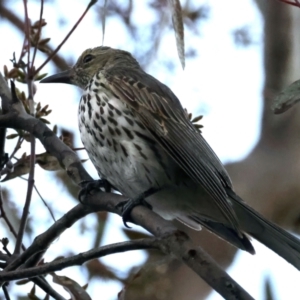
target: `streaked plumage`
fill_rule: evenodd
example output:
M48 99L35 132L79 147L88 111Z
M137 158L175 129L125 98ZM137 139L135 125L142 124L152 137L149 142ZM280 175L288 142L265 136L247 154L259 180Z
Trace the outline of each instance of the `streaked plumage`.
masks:
M98 47L85 51L71 70L46 78L41 82L59 82L75 84L84 90L79 106L79 125L82 141L101 178L106 179L126 197L133 198L151 188L161 188L161 190L146 199L152 206L155 211L167 219L176 219L197 230L202 225L243 250L254 253L253 248L245 233L250 234L269 247L300 270L300 241L264 218L244 203L233 191L231 181L223 165L210 147L188 118L178 99L169 88L142 70L136 60L127 52L106 47Z

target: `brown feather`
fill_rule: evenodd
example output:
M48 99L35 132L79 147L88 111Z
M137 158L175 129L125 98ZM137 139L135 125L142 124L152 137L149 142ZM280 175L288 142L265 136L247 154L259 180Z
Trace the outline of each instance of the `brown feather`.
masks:
M190 120L187 117L185 112L178 99L169 88L148 74L137 68L126 70L126 75L120 76L123 72L116 67L102 72L106 79L109 87L118 97L132 108L139 117L144 126L148 129L157 141L169 154L176 162L192 179L196 183L200 184L212 198L218 206L228 221L237 232L240 232L238 220L232 207L227 199L226 187L232 187L230 179L225 169L218 158L202 136L194 127Z

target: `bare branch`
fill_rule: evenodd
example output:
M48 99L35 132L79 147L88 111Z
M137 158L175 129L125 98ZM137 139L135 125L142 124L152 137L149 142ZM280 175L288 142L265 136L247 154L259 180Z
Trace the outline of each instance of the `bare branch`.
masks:
M10 300L11 299L8 292L6 285L3 285L2 287L4 295L6 300Z
M14 236L15 237L17 237L17 233L10 221L6 214L6 213L3 206L3 199L2 190L0 186L0 218L4 218L3 219ZM25 250L25 247L22 243L22 249Z
M30 138L31 142L31 144L30 142L31 147L30 168L28 182L26 197L22 215L18 232L14 251L14 255L19 254L20 254L21 250L22 242L26 226L32 196L32 192L34 184L34 180L35 160L35 139L34 135L31 134ZM12 93L12 97L17 98L13 101L17 102L18 101L15 89L14 83L12 81L11 83ZM29 80L28 81L29 90L32 90L32 82L33 81ZM33 102L33 98L31 98L32 103ZM30 96L33 97L32 93ZM29 57L29 52L28 55Z
M44 9L44 0L41 0L40 12L39 25L38 29L37 36L40 37L42 28L43 11ZM39 39L37 39L35 44L34 47L34 52L32 58L30 69L33 70L36 54L37 52Z
M81 265L86 262L93 259L106 256L112 254L130 251L134 250L153 249L159 249L161 241L155 238L147 238L131 241L122 242L104 246L90 250L68 258L58 259L52 262L44 264L40 266L19 270L8 272L4 275L2 279L8 281L26 278L34 277L40 275L44 275L48 273L58 271L70 266Z
M226 299L253 299L224 271L199 247L195 247L189 237L184 233L179 231L172 223L165 220L151 211L144 207L140 206L133 209L132 213L132 217L135 223L140 225L162 240L160 248L165 254L172 255L186 264L200 276ZM36 263L51 244L62 232L74 224L77 220L90 213L103 210L112 212L122 214L121 210L117 210L116 205L124 200L124 197L116 194L104 193L99 193L92 195L86 199L86 205L79 204L71 210L53 225L45 232L36 238L30 247L15 260L5 271L13 270L24 263L31 257L35 258L30 260L31 264ZM0 279L5 276L5 272L0 273Z
M4 6L4 2L0 0L0 15L7 20L20 31L24 32L25 25L24 24L22 20L15 14ZM62 69L67 69L69 66L68 62L62 57L60 55L56 54L52 59L54 64L59 68ZM47 49L47 53L51 53L54 51L49 45L45 45L46 49Z
M58 300L67 300L63 297L53 289L43 277L36 277L38 278L33 278L32 281L33 282L37 285L45 292L55 299Z
M165 220L145 207L139 206L132 210L131 216L134 222L147 230L163 241L160 247L162 251L166 254L172 255L187 265L193 270L226 299L240 299L247 300L253 298L241 287L224 271L199 247L195 247L188 235L178 230L172 223ZM8 97L5 93L0 90L0 95L2 98L3 105L10 108L9 113L0 117L0 126L25 130L31 133L42 142L48 152L56 157L65 168L69 176L77 183L91 178L83 168L75 153L68 148L46 125L39 120L27 114L19 101L13 97ZM65 230L74 224L77 220L90 213L104 210L122 215L122 211L116 207L122 201L127 200L123 197L116 194L98 192L85 198L85 205L79 204L72 209L56 222L45 232L36 238L30 247L18 257L1 273L0 278L5 275L9 271L14 270L24 264L28 267L36 264L54 240ZM0 86L3 78L0 75Z
M90 180L92 179L82 166L81 162L75 153L67 146L41 121L27 114L21 102L17 99L13 99L9 91L6 81L0 73L0 95L2 98L2 107L6 107L9 113L0 116L0 127L4 127L24 130L34 134L41 142L47 151L57 158L60 163L67 172L70 177L77 183L81 182L83 180Z
M71 35L75 30L85 16L89 10L97 1L98 0L91 0L88 5L85 11L84 12L75 24L70 31L63 40L45 61L35 72L35 75L39 73L44 66L57 54L60 49L65 43Z

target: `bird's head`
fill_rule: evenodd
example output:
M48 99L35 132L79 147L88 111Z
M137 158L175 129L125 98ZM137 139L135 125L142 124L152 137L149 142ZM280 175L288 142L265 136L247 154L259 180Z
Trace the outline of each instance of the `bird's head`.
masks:
M47 77L40 81L42 83L64 83L76 85L83 89L86 87L86 86L98 71L105 70L118 66L122 66L126 68L140 68L138 62L134 59L130 53L122 50L110 48L110 47L101 46L94 48L85 50L81 55L74 66L70 69L60 73Z

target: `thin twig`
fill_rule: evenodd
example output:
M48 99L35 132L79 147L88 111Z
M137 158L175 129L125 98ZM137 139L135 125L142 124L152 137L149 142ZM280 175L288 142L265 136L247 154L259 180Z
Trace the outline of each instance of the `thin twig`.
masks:
M27 221L32 196L32 192L34 185L35 179L34 181L35 161L35 137L31 134L30 138L31 146L30 167L26 197L26 198L21 219L15 247L14 254L20 254L20 251L24 233Z
M6 163L8 159L8 157L6 153L5 152L6 131L6 128L0 128L0 170L1 172Z
M31 47L30 40L30 20L28 14L27 0L23 0L24 5L25 23L25 35L26 43L25 43L27 48L26 53L27 51L27 75L28 75L30 68L30 45Z
M34 183L34 188L37 193L45 206L48 210L54 222L56 221L55 217L51 209L45 200L42 196L35 184ZM28 181L28 179L21 176L19 178L25 181Z
M2 18L7 20L10 24L10 25L15 27L18 31L24 32L24 22L11 10L7 9L4 5L3 1L0 1L0 14ZM61 56L57 54L53 59L53 62L58 68L65 69L69 66L66 60ZM47 53L49 53L53 52L52 48L48 45L47 44L43 46L45 47ZM21 54L23 53L23 49L24 47L23 45ZM19 61L19 63L22 57L21 55Z
M2 189L0 185L0 216L6 223L9 229L15 237L17 237L17 233L7 216L3 206L3 200ZM22 243L22 248L25 252L26 248Z
M5 238L1 240L3 247L4 252L10 257L11 255L12 257L12 255L8 248L7 247L8 243L8 239L6 238ZM7 242L4 242L4 240L7 240Z
M17 65L19 65L20 67L22 59L24 55L26 46L26 41L27 39L25 35L24 37L23 44L21 50L20 56L18 61L16 61ZM13 59L15 59L15 53L13 53Z
M63 40L52 53L48 57L42 65L37 69L33 75L37 75L46 64L52 59L65 43L83 19L89 10L97 1L98 0L91 0L83 14L81 16L75 24L70 31Z
M52 288L43 278L38 278L38 277L31 280L35 283L43 290L55 299L60 300L66 300L62 297L54 290ZM2 217L5 221L15 237L17 236L17 234L6 215L6 214L3 208L3 204L1 188L0 186L0 217ZM7 248L3 249L9 254L4 254L0 253L0 259L4 261L8 262L8 260L11 255ZM5 263L0 265L1 269L7 267L7 263ZM25 252L26 248L22 243L22 248ZM5 285L6 284L2 285L5 286Z
M19 136L18 140L14 149L12 152L9 157L9 160L11 160L16 153L21 147L22 143L23 143L24 139L23 137Z
M35 139L34 135L30 134L30 166L26 198L21 219L17 237L14 251L14 255L17 255L21 253L21 247L24 234L29 213L30 204L31 204L33 186L34 186L35 161L36 160L35 153ZM33 70L30 66L30 22L28 15L27 0L23 0L24 5L25 17L25 24L26 26L25 33L27 41L27 75L28 97L29 107L31 115L34 115L33 90L32 70ZM12 85L12 90L14 90L12 93L15 93L14 85Z
M37 278L32 278L31 281L35 283L37 285L45 292L50 295L53 299L58 300L67 300L63 297L51 287L47 281L42 277L35 277Z
M53 221L55 222L56 220L54 215L51 209L45 200L40 193L35 184L34 183L34 188L37 193L44 204L45 206L48 210L51 216Z
M49 274L47 273L58 271L72 266L81 265L86 262L93 259L103 257L112 254L136 250L153 249L159 249L161 243L160 239L154 238L144 238L137 240L122 242L104 246L87 251L71 257L59 259L53 261L42 265L25 269L19 269L15 271L11 271L1 275L1 279L8 281L26 278L36 277L34 276Z
M23 264L29 259L36 254L35 261L32 261L32 265L35 265L43 255L47 249L56 238L63 232L70 227L77 221L83 217L95 211L93 208L85 206L78 204L57 221L45 232L36 237L32 244L27 248L27 250L20 255L5 268L5 272L13 270L19 267ZM4 272L0 273L0 277Z
M4 295L6 300L10 300L11 299L8 292L6 284L5 283L2 287Z
M34 46L34 50L32 58L31 65L30 69L33 70L34 66L34 63L37 51L37 48L39 41L41 33L42 25L43 12L44 6L44 0L41 0L40 11L39 25L38 29L36 42Z
M0 162L1 172L6 162L5 159L5 149L6 131L8 129L4 128L0 128ZM2 114L3 114L7 113L6 109L2 108Z

